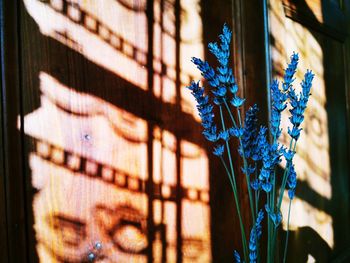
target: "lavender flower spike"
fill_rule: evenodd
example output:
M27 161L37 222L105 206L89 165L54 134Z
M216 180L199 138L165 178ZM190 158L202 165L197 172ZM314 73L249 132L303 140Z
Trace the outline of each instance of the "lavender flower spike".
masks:
M195 98L197 102L197 107L202 123L201 123L204 128L203 134L206 138L208 140L214 142L218 140L218 136L216 130L216 126L213 121L214 117L214 115L212 111L213 110L213 106L209 103L209 97L206 95L204 95L204 88L203 88L199 86L199 82L196 82L192 81L190 86L186 87L189 88L192 92L192 94Z
M288 191L288 195L290 199L293 199L295 194L295 190L297 183L297 175L295 171L294 166L295 165L291 164L289 170L288 180L287 181L289 189Z
M283 91L279 90L279 84L277 80L274 80L271 86L272 109L271 110L271 134L276 141L278 139L281 133L280 125L281 117L281 112L287 107L286 103L287 97L287 92L291 89L294 75L295 74L299 59L298 53L294 53L290 58L290 62L285 70L285 73L283 79L282 87Z
M283 85L282 85L284 92L288 91L291 86L293 81L294 81L294 78L293 78L297 68L299 60L299 56L298 53L293 53L291 57L290 58L290 62L285 70L284 79Z
M255 224L252 229L250 234L249 249L249 257L250 263L256 263L257 261L257 252L258 242L262 234L262 228L261 224L264 217L264 213L263 210L260 210Z
M290 100L290 102L292 109L290 110L291 116L290 118L289 118L292 125L292 129L288 128L288 133L291 137L297 141L300 135L301 128L299 128L301 124L304 119L304 111L305 111L310 94L310 90L312 85L312 81L314 77L314 74L309 70L304 74L304 79L301 84L302 90L298 97L293 89L290 90L288 95Z
M241 263L241 259L239 254L235 249L234 251L234 255L235 263Z

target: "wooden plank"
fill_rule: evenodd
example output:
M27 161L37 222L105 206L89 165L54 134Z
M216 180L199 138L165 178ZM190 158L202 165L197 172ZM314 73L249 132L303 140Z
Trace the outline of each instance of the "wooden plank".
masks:
M1 125L0 134L0 150L1 148L0 157L0 165L1 169L0 176L0 215L2 215L0 218L0 244L2 244L0 247L0 253L3 257L4 262L8 262L8 242L7 238L8 234L7 228L6 205L6 190L5 169L4 154L5 154L4 150L3 129L4 129L3 124L3 106L1 102L0 112L0 121ZM3 16L3 2L1 2L1 8L0 6L1 16L0 14L1 19L0 36L0 43L3 43L3 24L2 20ZM3 57L1 52L1 61L0 68L2 73L3 65ZM2 94L2 90L3 82L1 81L1 101L3 103ZM4 79L1 75L1 80Z
M224 23L227 23L233 31L232 58L231 64L240 90L240 94L247 99L244 110L246 110L255 103L258 103L260 110L260 120L266 123L268 114L267 104L268 104L266 80L264 25L264 20L263 5L262 1L245 1L241 0L233 1L223 1L202 1L203 19L204 23L203 27L204 41L206 46L208 42L217 41L218 33ZM227 252L236 249L241 251L241 245L240 230L233 197L228 180L220 162L215 158L211 158L210 169L211 178L210 182L212 201L211 199L212 237L212 250L214 262L228 262L233 260L231 254ZM246 194L247 188L244 176L239 168L242 164L239 155L234 154L235 172L238 183L239 195L243 212L244 222L250 222L250 214L248 199ZM216 61L206 48L206 57L208 61L214 65ZM246 236L249 237L249 230L246 226ZM233 149L237 149L238 144L234 144Z
M26 237L26 221L24 197L23 174L23 154L22 133L18 129L17 125L19 116L21 116L21 97L20 84L19 63L20 59L18 46L19 42L17 33L18 25L18 14L17 1L5 0L1 2L2 21L1 26L1 42L2 86L2 96L1 100L2 104L2 140L3 145L2 149L3 167L2 179L5 183L6 203L6 211L7 231L7 245L8 251L7 260L10 262L27 262ZM5 259L7 253L5 251Z
M350 230L348 226L350 208L348 195L349 189L349 109L347 105L349 101L348 84L348 61L345 57L349 56L346 46L348 42L347 28L348 14L333 1L299 1L272 1L270 17L273 22L271 36L273 40L272 47L274 51L273 59L276 75L283 76L284 61L288 56L287 52L297 51L300 57L299 71L296 75L295 88L300 82L307 67L312 69L316 76L313 83L312 93L305 116L303 127L305 132L298 144L295 165L299 180L296 192L296 199L292 208L291 226L288 258L292 261L303 261L312 256L316 261L331 260L346 250L350 237ZM303 246L308 240L312 240L313 245ZM282 134L283 141L289 140L289 136ZM287 205L282 205L282 209L286 215ZM318 218L315 222L313 218Z
M225 262L232 261L232 253L226 253L240 247L240 239L236 232L239 228L237 219L234 215L234 203L227 179L220 163L213 155L201 135L201 127L191 115L182 111L180 105L180 81L179 77L180 65L179 52L181 54L179 42L175 51L176 99L175 104L166 102L152 94L153 69L148 70L149 77L146 89L141 89L128 81L108 68L102 66L72 48L68 42L73 46L80 43L74 43L69 39L69 35L59 32L61 37L68 43L63 44L52 36L46 36L22 4L21 9L21 37L23 43L21 51L23 55L22 63L24 86L23 115L28 115L41 107L40 102L41 93L39 89L41 72L47 73L60 83L70 89L73 97L77 93L90 95L133 114L137 117L147 121L150 127L148 131L148 148L152 152L152 126L158 126L174 134L176 138L188 141L205 148L208 152L210 175L211 215L212 221L211 238L213 262ZM263 118L267 119L267 96L264 48L263 7L260 1L249 2L245 1L235 1L235 8L226 0L209 2L201 1L201 5L204 28L204 46L210 41L216 40L224 21L229 23L234 19L234 63L237 77L244 96L248 98L247 104L250 105L254 102L259 102ZM29 208L28 215L31 254L35 249L34 232L32 228L34 223L33 212ZM26 173L27 198L28 208L32 203L33 196L30 179L32 174L27 166ZM249 221L247 201L246 197L243 193L246 188L244 180L240 178L239 182L246 221ZM175 13L176 21L176 40L180 41L180 32L179 28L181 13L179 9L180 1L176 1ZM177 216L177 252L180 253L182 249L181 230L182 219ZM176 140L176 155L177 183L180 184L180 142ZM67 16L72 5L67 1L63 1L63 9L56 8L57 15ZM26 164L29 157L31 148L36 142L29 134L26 140ZM177 184L176 207L177 215L181 214L180 195L184 189ZM149 173L153 173L152 153L148 152L147 156ZM80 17L76 24L81 24L87 16L87 12L83 12L84 18ZM148 69L153 64L151 53L148 62ZM54 203L55 199L47 199L47 203ZM148 203L148 208L152 214L151 203ZM148 49L152 48L152 42L148 42ZM80 196L82 200L89 199L85 196ZM152 224L152 218L148 217L149 223ZM150 262L152 258L151 252L148 257ZM177 261L183 260L180 254ZM119 87L112 91L110 87ZM133 55L136 47L132 47ZM240 173L238 166L236 173ZM91 33L98 34L97 30ZM209 57L207 52L204 56Z
M176 88L177 94L174 102L164 101L164 98L153 93L153 78L156 74L151 68L156 62L152 52L148 53L147 62L141 65L147 73L144 88L134 84L122 74L116 74L112 68L98 60L91 59L91 55L104 59L106 55L101 55L106 47L101 42L94 51L81 52L73 47L82 44L72 40L79 32L54 32L58 34L49 35L42 27L50 24L55 18L60 17L67 19L68 29L77 28L82 31L86 30L91 39L100 38L98 30L88 30L88 26L81 21L94 17L90 13L103 10L107 14L110 7L114 8L118 6L118 10L114 9L117 15L122 10L131 17L141 14L147 16L142 22L148 21L134 27L135 41L132 46L125 38L121 45L126 49L114 49L113 53L120 53L128 59L129 64L137 62L135 55L141 52L136 46L138 39L138 35L145 27L146 41L146 49L153 49L157 50L150 40L153 28L151 24L154 20L151 12L137 11L135 15L127 3L128 9L121 8L118 1L106 1L106 6L102 5L92 10L87 11L74 5L68 1L63 1L63 8L51 5L54 1L49 2L37 1L26 1L26 6L21 5L21 36L24 44L20 47L23 55L22 61L24 96L23 104L24 114L29 120L32 116L35 122L25 122L26 136L25 141L26 145L25 160L28 164L33 156L37 157L38 151L35 147L37 143L47 143L31 134L31 130L42 131L47 135L55 130L63 131L55 139L50 147L50 152L61 150L54 144L61 139L65 142L70 141L77 147L70 151L66 149L67 145L62 145L63 163L54 163L50 155L47 159L39 158L40 163L27 168L26 183L28 188L27 202L32 206L28 214L28 227L31 232L30 247L38 251L40 258L58 258L64 261L73 256L81 259L85 255L79 252L84 249L84 245L77 245L76 254L72 255L63 252L72 248L61 236L65 237L65 231L54 227L50 223L51 218L55 217L55 213L60 212L66 201L59 201L58 193L66 195L61 186L63 180L79 180L84 181L85 186L91 187L84 195L79 195L80 190L71 186L74 197L69 202L69 207L79 206L80 203L91 203L92 209L95 204L91 201L94 194L91 190L102 185L107 189L103 194L105 203L111 206L120 205L126 206L131 205L142 205L137 196L141 195L147 199L144 210L148 211L147 220L147 240L151 243L153 239L152 235L162 231L163 259L167 256L169 261L175 260L182 261L181 253L184 247L180 247L182 239L189 243L196 244L199 250L202 244L207 245L201 240L192 240L177 233L176 229L182 228L185 223L179 212L179 203L183 201L183 196L189 191L180 183L183 178L179 158L184 158L179 146L174 150L170 147L167 151L174 151L176 161L172 169L165 167L161 170L162 176L169 178L168 173L174 176L175 185L168 188L170 196L164 197L164 183L158 183L152 182L153 176L162 164L163 160L157 162L153 161L157 155L155 144L160 139L153 134L155 128L172 135L176 140L177 147L185 141L205 149L206 143L201 135L201 127L193 115L183 111L179 104L181 95L180 88L180 72L174 72L177 79ZM68 158L86 146L88 140L81 137L73 137L67 130L73 132L79 130L82 126L87 128L89 134L104 136L103 141L126 141L130 131L120 131L115 128L119 125L124 125L128 120L123 121L118 119L106 118L108 112L126 112L134 117L128 122L132 127L134 119L146 124L146 132L141 137L146 142L136 140L128 142L131 149L137 148L131 145L144 144L146 154L142 157L146 166L147 180L137 180L143 185L127 195L133 196L133 200L123 204L121 200L108 200L107 196L121 195L127 191L116 183L107 184L101 180L101 170L105 168L104 160L99 161L79 155L80 166L84 166L89 162L96 166L98 171L93 181L83 168L79 166L78 171L66 169L68 165ZM78 236L84 231L73 232L77 228L91 228L92 221L88 212L79 214L79 218L67 217L68 212L63 211L64 216L60 215L59 220L69 226L73 226L72 235L66 238ZM156 225L154 221L154 213L160 211L153 208L156 202L175 209L170 211L178 219L173 224L165 225ZM83 114L75 113L70 108L90 100L98 101L99 105L89 113ZM57 109L58 115L63 117L52 116L51 119L55 118L60 119L50 127L45 126L47 116L39 117L47 109L48 103ZM114 149L113 154L123 159L124 151L128 151L130 156L129 169L133 169L140 164L135 161L137 152L132 156L131 150L122 148ZM38 192L34 192L34 184L35 178L46 180L52 180L54 188L39 189ZM107 122L109 127L115 129L114 133L107 133L111 130L99 131L94 123L95 119L103 119L103 123ZM160 255L158 251L149 251L154 248L150 246L141 253L149 262L153 262L153 258ZM42 76L52 79L53 92L49 96L42 90L48 86L42 82ZM33 8L30 4L44 7L50 14L43 25L35 20L45 16L46 12ZM72 8L78 9L77 13L85 16L75 21L70 17ZM44 224L48 224L47 230L50 234L49 240L40 237ZM54 169L63 168L68 170L69 176L62 175L62 181L59 180L60 174ZM173 10L173 4L163 1L169 16L171 17ZM164 64L166 60L163 56L162 74L167 75L167 71L172 69ZM119 27L111 29L123 33L129 25L118 25ZM44 203L50 209L38 211L38 202ZM103 14L94 20L98 25L98 29L103 23ZM113 248L106 252L112 256L119 250L112 243ZM89 235L80 238L85 242L95 242ZM173 36L166 31L162 37L168 41ZM49 172L44 168L44 164L55 166ZM96 145L87 152L90 153L100 150ZM111 238L109 232L101 236L106 239ZM135 175L130 172L130 180L126 180L126 186ZM62 96L62 89L67 93L69 98ZM141 255L134 253L130 257L140 257ZM198 235L209 236L209 233L199 233ZM58 245L56 240L62 240L62 245ZM168 50L164 48L165 56L168 55ZM74 120L79 120L79 125L75 125ZM108 41L108 48L112 47L112 43ZM114 69L118 67L125 67L125 65L116 65ZM207 250L199 254L210 254ZM149 8L154 8L149 0ZM174 71L181 69L179 64ZM94 135L92 138L90 144L94 143ZM51 237L58 237L51 242ZM114 172L124 179L123 175ZM140 50L147 56L147 52ZM198 198L200 192L196 190ZM35 231L31 228L35 224ZM169 239L169 232L173 235ZM42 246L35 249L35 245ZM190 157L195 160L198 157ZM47 197L44 193L50 193ZM180 61L179 59L170 63ZM169 87L164 87L165 91ZM166 233L164 229L169 229ZM170 254L169 250L174 250Z

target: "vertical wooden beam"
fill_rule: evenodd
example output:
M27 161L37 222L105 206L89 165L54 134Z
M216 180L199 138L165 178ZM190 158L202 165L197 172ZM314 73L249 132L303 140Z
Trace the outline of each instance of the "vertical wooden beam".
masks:
M2 87L2 80L1 82L1 96L0 119L1 126L0 133L0 170L1 168L0 177L0 235L0 244L2 244L0 247L0 255L2 255L4 262L8 262L8 240L7 242L8 236L7 226L6 207L6 182L5 177L4 146L3 120L3 109L2 102L3 104ZM4 10L3 1L1 1L0 14L0 41L2 47L3 45L4 41L3 34L4 36L3 28L4 24L3 19L4 18L3 11ZM0 64L1 74L3 74L4 66L3 57L1 53L1 62ZM0 78L3 80L3 77Z
M212 148L209 143L205 146L208 146L209 172L210 198L211 239L212 262L233 262L233 249L239 249L239 225L236 216L234 201L228 178L219 159L214 157L211 152ZM218 34L221 32L223 24L226 23L232 28L231 22L232 20L232 2L225 0L201 0L201 13L203 25L203 42L205 59L212 65L216 63L214 56L208 50L208 42L218 41Z
M148 215L147 219L148 237L148 241L147 262L153 262L153 249L154 235L153 200L154 200L153 195L154 191L153 188L153 133L154 125L148 120L147 131L148 135L147 150L148 178L147 192L148 200ZM148 0L147 3L147 7L146 11L147 19L148 48L147 52L147 80L148 92L150 95L153 94L153 79L154 75L153 62L153 53L154 31L154 0Z
M24 196L23 155L23 125L21 125L21 132L17 128L18 117L22 123L21 105L20 74L19 66L20 64L18 27L18 1L4 0L1 3L1 91L2 135L2 154L1 181L4 185L5 190L6 206L7 236L7 254L5 251L5 257L8 262L28 262L27 258L26 239L26 220Z
M266 41L265 36L270 32L266 32L269 27L265 27L264 6L263 1L256 0L252 1L234 0L240 2L241 9L236 11L233 18L235 20L236 16L241 19L235 23L241 23L241 35L234 35L235 41L242 41L241 50L237 51L242 54L242 80L240 84L244 91L244 94L247 100L246 107L258 102L260 110L263 114L262 119L267 121L268 97L267 75L268 71L266 65L267 61L266 54L267 54L265 49ZM237 11L241 13L237 15Z
M263 18L264 24L264 41L265 61L265 68L266 80L266 84L267 90L266 88L267 96L267 104L269 110L271 107L271 102L270 87L272 79L272 67L270 51L271 47L270 42L270 34L269 13L269 0L263 0L263 14L264 20Z
M350 74L345 75L345 83L346 87L345 88L346 94L346 98L347 118L348 122L347 127L348 132L347 137L350 138ZM344 45L344 58L345 72L350 72L350 38L348 37L345 42ZM344 0L343 3L342 8L345 14L346 19L346 23L348 32L350 32L350 0ZM349 155L350 153L350 149L349 147L348 150ZM349 190L350 188L350 179L349 181ZM350 147L350 143L349 146Z
M177 231L176 242L177 253L176 262L181 263L183 260L182 247L183 249L182 234L182 198L181 175L181 137L176 134L176 233ZM176 77L175 81L176 93L176 106L178 110L177 112L181 112L181 94L180 87L181 89L180 70L180 60L181 26L181 4L180 0L175 0L174 6L175 20L175 67ZM177 118L180 119L180 116Z
M235 77L239 85L241 95L246 98L245 109L246 110L255 103L259 104L260 111L259 118L262 122L266 123L268 114L268 95L267 78L268 74L266 67L265 37L267 28L264 27L264 8L263 1L257 0L248 1L242 0L233 0L229 1L221 0L216 0L206 1L202 0L203 28L203 37L205 47L209 42L217 41L217 37L224 23L227 23L231 28L233 32L233 46L232 53L233 61L232 66L234 70ZM211 205L212 248L213 262L229 262L233 260L233 249L241 250L241 238L239 232L239 226L232 194L230 189L228 180L220 163L209 155L210 161L210 185ZM250 222L248 197L247 196L247 187L244 176L239 168L241 163L240 158L235 154L234 158L236 175L244 221ZM206 47L205 53L210 63L216 63ZM246 234L249 238L249 229L247 226Z

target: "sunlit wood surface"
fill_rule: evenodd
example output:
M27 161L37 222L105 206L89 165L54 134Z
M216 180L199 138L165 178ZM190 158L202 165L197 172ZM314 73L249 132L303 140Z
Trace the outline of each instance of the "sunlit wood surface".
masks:
M343 250L349 237L348 227L341 230L340 222L349 221L349 202L344 199L346 209L337 202L346 189L340 190L345 185L348 190L348 177L347 170L340 171L336 168L339 164L334 158L337 145L342 145L346 148L346 144L340 136L334 137L340 120L336 120L334 108L341 112L341 106L345 111L345 103L338 96L332 94L345 94L344 66L340 61L344 55L342 44L324 33L316 31L306 24L312 20L312 26L317 25L320 31L325 25L330 27L324 19L325 10L320 1L271 1L270 15L271 35L271 54L275 76L282 77L290 55L294 52L299 53L300 61L294 84L297 93L301 89L300 84L306 69L312 69L315 74L310 100L305 115L301 137L298 142L295 164L298 180L295 200L293 201L290 228L292 232L292 243L299 244L292 262L307 260L311 262L318 262L330 257L331 250ZM283 131L281 140L285 145L289 145L290 139L287 130L290 123L288 118L290 115L288 111L282 118L282 127ZM285 192L282 208L285 230L288 211L289 198ZM300 245L304 242L314 242L315 251L309 249L304 252ZM286 9L291 10L300 21L287 17ZM317 247L323 248L317 252Z
M228 23L233 29L233 61L235 74L243 96L247 97L247 106L259 103L261 119L267 121L268 111L265 64L263 1L133 0L21 0L18 5L10 0L5 0L1 2L4 27L4 54L1 119L3 132L1 138L4 147L0 160L4 175L0 180L0 212L7 216L1 217L0 238L2 258L20 262L87 262L89 257L98 262L233 262L232 251L240 248L239 229L228 181L218 159L211 155L211 147L201 136L201 128L193 99L185 87L191 79L201 79L199 73L189 61L192 56L204 57L213 63L205 44L215 40L223 23ZM344 255L349 249L349 157L348 153L345 78L349 80L345 55L347 39L344 8L347 1L285 0L271 0L269 9L271 50L274 75L281 76L289 55L294 51L299 52L302 62L295 83L297 87L306 68L312 68L316 74L315 87L305 121L296 159L299 179L296 199L293 205L290 238L290 262L319 262ZM240 176L238 154L234 156L244 219L250 223L244 177ZM283 244L285 232L281 232L279 244Z
M194 129L199 126L197 114L190 92L184 88L192 79L201 77L190 61L191 56L203 56L202 24L199 0L180 1L180 12L176 14L175 1L156 0L152 4L153 11L146 10L151 7L147 1L109 0L103 1L23 0L24 38L34 43L27 45L33 50L24 50L24 73L26 79L34 82L26 84L29 93L24 97L25 111L23 126L28 146L27 160L29 164L28 176L35 192L30 208L33 212L33 227L35 247L40 262L83 262L94 256L96 262L150 262L149 257L154 262L179 262L179 252L182 262L211 262L208 158L205 150L191 134L181 135L180 131ZM142 106L150 104L150 97L161 112L155 112ZM37 60L48 65L38 65L33 71L30 65ZM26 28L31 28L39 38L33 38ZM181 28L176 28L176 21L181 18ZM153 16L154 23L150 25L149 16ZM42 51L34 44L45 46ZM41 61L37 56L42 52Z

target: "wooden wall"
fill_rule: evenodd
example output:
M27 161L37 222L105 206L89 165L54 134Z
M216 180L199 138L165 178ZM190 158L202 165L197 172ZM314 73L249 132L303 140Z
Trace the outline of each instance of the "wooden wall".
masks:
M349 72L347 55L349 51L348 47L349 1L308 1L270 1L271 55L274 72L276 76L282 76L288 58L292 52L298 52L300 56L299 71L296 75L295 86L297 91L306 69L312 69L315 74L315 78L303 128L303 133L297 148L298 155L295 160L298 177L298 188L292 208L290 251L288 255L290 262L305 262L312 259L318 262L345 262L349 257L350 230L348 222L350 221L349 183L349 142L348 138L349 130L349 114L347 106L349 102L347 86ZM284 132L282 142L288 142L287 129L288 118L286 114L282 120ZM287 199L283 208L284 219L287 215ZM283 233L280 240L284 239Z
M349 240L349 193L348 96L347 87L349 43L345 29L348 25L348 1L343 1L343 20L329 21L334 10L315 1L299 1L294 5L286 1L271 1L268 7L264 1L160 0L145 1L111 0L102 1L82 0L28 0L18 1L2 0L1 5L1 117L0 238L0 252L3 262L84 262L92 252L100 260L114 262L232 262L232 250L240 248L239 230L228 181L218 160L212 157L211 146L200 136L201 129L193 100L185 87L191 79L200 79L200 74L190 62L192 56L204 57L214 63L206 47L208 42L216 40L222 26L226 22L233 30L233 66L242 94L248 98L247 106L256 102L260 105L262 121L268 121L268 74L271 67L279 77L291 51L298 51L303 61L301 69L312 68L317 74L316 86L320 87L314 94L313 109L305 124L306 139L299 146L301 167L297 207L297 217L292 236L292 247L300 256L290 257L292 263L310 255L317 259L322 255L314 250L322 246L326 259L345 257ZM249 220L244 180L237 176L245 221ZM320 195L315 181L320 176L312 170L320 171L324 182ZM264 26L264 8L269 7L270 28ZM299 246L316 238L318 246ZM319 138L311 131L323 129ZM102 249L96 248L96 242L101 242ZM306 217L307 212L318 218Z
M4 262L85 262L91 252L95 257L113 262L191 262L231 261L233 248L240 248L233 203L227 179L217 161L211 157L211 147L203 140L194 101L185 87L191 79L199 79L200 75L190 61L191 56L208 57L206 46L209 41L216 40L222 26L225 22L234 28L235 65L243 66L235 69L240 84L245 83L246 88L243 92L266 98L266 89L258 94L252 86L264 87L264 70L256 67L250 61L256 58L263 60L264 53L253 47L258 42L263 45L263 29L258 22L254 34L243 30L252 18L258 21L263 19L261 3L256 10L250 4L208 1L124 1L77 1L55 0L50 1L26 0L22 1L2 1L1 49L2 53L2 146L1 162L3 170L0 182L1 252ZM97 249L95 242L102 243L102 249ZM243 190L245 182L239 182Z

